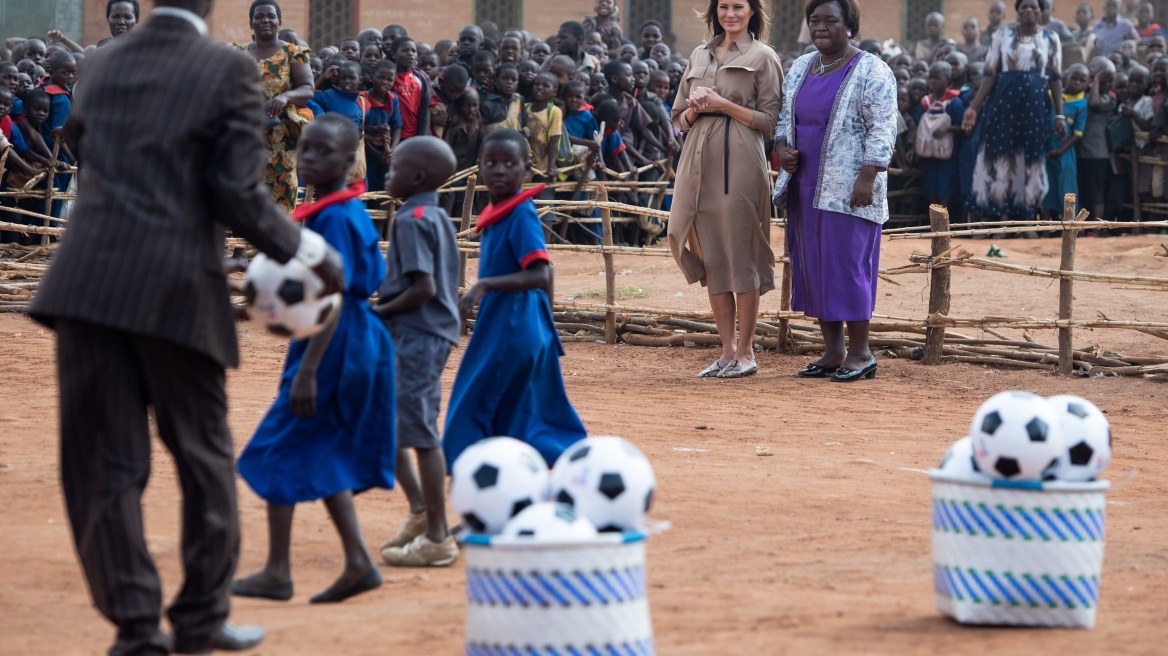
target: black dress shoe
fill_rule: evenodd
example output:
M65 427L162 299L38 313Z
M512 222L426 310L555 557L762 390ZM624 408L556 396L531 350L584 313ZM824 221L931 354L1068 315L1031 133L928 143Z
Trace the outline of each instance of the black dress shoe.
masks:
M804 378L825 378L835 373L839 367L825 367L814 363L796 373L797 377Z
M382 583L382 578L378 569L374 566L360 579L349 586L341 587L331 587L320 593L310 598L310 603L314 604L323 603L337 603L356 595L379 587Z
M255 625L243 626L236 626L226 621L219 630L210 637L192 640L175 636L172 653L181 654L208 654L216 650L225 651L242 651L256 647L262 642L265 636L264 628Z
M877 362L873 355L868 362L860 370L851 370L841 367L833 374L829 378L834 382L853 382L862 379L874 379L876 374Z

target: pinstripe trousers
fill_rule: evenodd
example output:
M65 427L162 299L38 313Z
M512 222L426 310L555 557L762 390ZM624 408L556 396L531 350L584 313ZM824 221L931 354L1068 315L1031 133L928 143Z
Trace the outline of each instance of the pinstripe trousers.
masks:
M233 447L226 421L225 373L223 367L206 355L164 340L82 322L61 319L56 322L60 395L60 453L62 485L75 544L95 605L119 630L111 655L166 654L166 641L159 628L162 608L160 580L143 535L141 497L150 473L149 407L153 407L161 438L174 458L183 495L182 557L185 571L185 582L167 613L177 637L199 639L214 634L228 617L229 588L238 560L239 530L233 463Z

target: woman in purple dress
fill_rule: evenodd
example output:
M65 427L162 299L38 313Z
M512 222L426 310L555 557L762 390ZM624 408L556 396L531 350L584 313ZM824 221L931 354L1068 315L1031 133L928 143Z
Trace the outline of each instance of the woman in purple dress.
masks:
M850 43L859 33L859 12L854 0L809 0L805 13L815 51L795 61L783 84L784 100L775 135L775 147L782 166L775 190L775 204L787 210L787 244L793 276L792 308L819 320L825 343L824 355L797 374L801 377L847 382L875 376L877 365L868 345L869 324L874 308L878 275L881 226L887 219L887 170L895 142L897 105L896 82L889 68L878 57L861 51Z

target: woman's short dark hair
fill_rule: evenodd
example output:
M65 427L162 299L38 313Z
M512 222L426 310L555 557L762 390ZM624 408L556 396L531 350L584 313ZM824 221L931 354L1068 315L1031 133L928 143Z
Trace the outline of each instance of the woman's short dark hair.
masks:
M756 39L765 41L770 22L769 15L769 10L762 6L762 0L746 0L753 13L748 23L747 31ZM708 7L703 17L707 27L708 36L713 37L721 36L725 31L719 22L717 16L717 9L721 0L710 0Z
M821 6L834 2L840 6L841 14L845 26L853 38L857 37L860 32L860 11L854 0L809 0L806 6L805 13L805 20L810 24L810 18L814 11Z
M1038 7L1040 11L1045 11L1049 9L1048 0L1036 0ZM1017 12L1023 0L1015 0L1014 7Z
M282 23L282 14L280 6L277 4L276 0L253 0L253 1L249 9L249 22L254 19L254 16L256 9L262 6L272 6L274 9L278 20Z
M138 0L107 0L106 13L107 20L110 16L114 5L120 3L126 3L131 5L136 21L140 20L140 8Z
M652 19L643 22L638 33L643 33L646 28L651 26L656 27L664 34L664 27L659 21Z

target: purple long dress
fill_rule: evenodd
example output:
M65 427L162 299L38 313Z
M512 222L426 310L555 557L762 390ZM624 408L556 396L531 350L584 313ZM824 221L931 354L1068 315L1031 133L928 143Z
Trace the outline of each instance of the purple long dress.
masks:
M847 214L820 210L813 207L826 133L840 85L858 60L858 55L846 65L822 77L807 75L792 105L800 164L789 185L786 239L793 274L792 309L823 321L866 321L871 319L876 299L881 231L880 224Z

